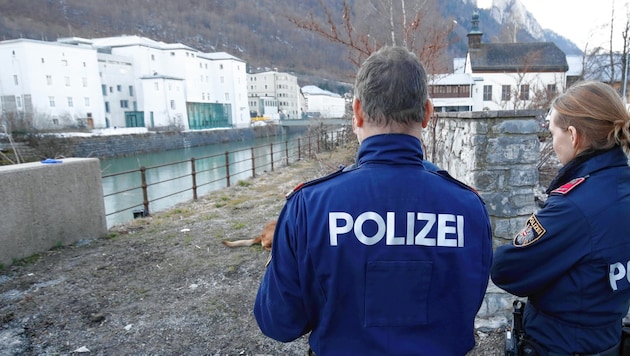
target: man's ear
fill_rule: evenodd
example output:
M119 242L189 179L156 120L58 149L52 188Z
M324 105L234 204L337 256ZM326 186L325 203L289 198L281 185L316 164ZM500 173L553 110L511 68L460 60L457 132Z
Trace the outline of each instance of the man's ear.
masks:
M425 128L427 127L430 119L433 114L434 108L432 103L430 99L427 99L427 100L425 104L425 115L422 122L422 127Z
M362 108L361 103L356 97L353 102L352 109L353 107L353 116L354 124L355 124L357 128L362 127L364 123L363 112Z

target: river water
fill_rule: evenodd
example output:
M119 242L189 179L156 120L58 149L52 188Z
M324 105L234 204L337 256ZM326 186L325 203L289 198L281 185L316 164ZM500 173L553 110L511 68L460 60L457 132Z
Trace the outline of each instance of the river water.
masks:
M229 162L230 184L234 185L240 180L244 180L252 177L252 146L254 150L254 157L256 173L271 170L271 157L272 153L275 167L286 164L286 149L289 148L290 161L295 161L298 157L291 157L297 150L297 140L303 133L295 133L286 135L256 139L249 141L242 141L187 148L101 160L101 168L103 179L103 187L107 225L107 228L130 221L144 212L141 174L137 170L141 167L146 167L146 178L150 213L168 209L179 203L193 200L191 158L195 157L195 165L197 192L198 198L212 191L226 187L225 152L229 152Z

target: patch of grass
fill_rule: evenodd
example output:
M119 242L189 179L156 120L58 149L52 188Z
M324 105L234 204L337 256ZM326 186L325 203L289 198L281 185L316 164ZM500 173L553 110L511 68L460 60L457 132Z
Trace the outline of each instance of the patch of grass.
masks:
M253 182L249 181L240 180L239 182L238 180L237 186L242 187L248 187L252 185L252 183Z
M20 266L24 266L32 264L36 262L41 258L41 254L33 254L33 255L20 259L14 259L13 261L13 265Z
M240 221L232 224L232 228L235 230L242 229L247 225L243 222L240 222Z

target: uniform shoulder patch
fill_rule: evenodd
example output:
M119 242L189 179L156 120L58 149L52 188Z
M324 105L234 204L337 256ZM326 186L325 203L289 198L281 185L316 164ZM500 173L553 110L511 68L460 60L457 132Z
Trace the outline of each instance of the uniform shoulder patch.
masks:
M513 245L517 247L524 247L532 244L538 240L545 235L546 229L542 225L536 216L537 215L532 215L527 221L524 228L514 237L513 241Z
M341 174L348 171L348 170L343 167L340 168L340 169L328 175L309 181L300 183L297 185L290 191L285 195L286 200L287 199L291 198L294 194L304 187L312 185L328 180Z
M565 184L551 191L551 193L555 193L563 195L566 195L576 187L585 181L587 179L584 177L579 177L581 178L576 178Z

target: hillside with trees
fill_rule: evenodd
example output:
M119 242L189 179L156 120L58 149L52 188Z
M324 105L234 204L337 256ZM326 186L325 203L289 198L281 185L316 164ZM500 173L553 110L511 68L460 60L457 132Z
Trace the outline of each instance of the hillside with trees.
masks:
M0 0L0 39L27 38L52 41L62 37L94 38L125 35L137 35L168 43L179 42L205 52L224 51L247 61L251 68L271 68L296 73L304 85L318 78L330 79L329 83L316 83L321 87L335 91L335 81L351 82L358 61L365 57L346 45L324 37L312 30L297 26L296 21L312 20L328 27L330 19L340 27L350 17L355 34L368 34L364 39L372 46L392 42L387 36L407 17L410 21L405 25L414 32L419 48L430 42L442 41L443 51L428 53L434 62L446 64L447 71L453 56L462 56L466 50L466 35L470 27L470 19L475 7L473 0L426 0L420 8L411 8L419 2L384 0L370 0L366 2L355 0L338 1L330 0L126 0L26 0L20 1ZM502 27L482 11L482 24L488 39L500 38ZM429 28L445 37L423 38ZM525 33L518 40L534 40Z

